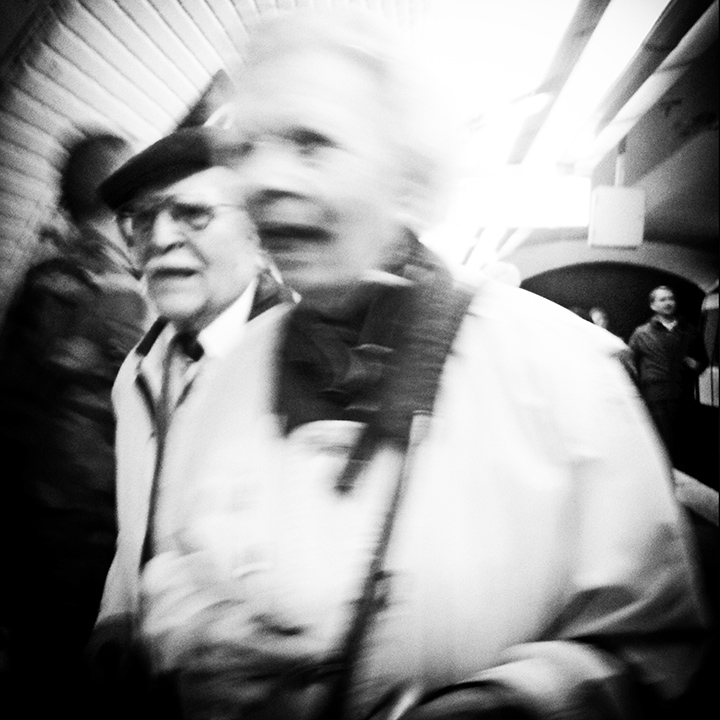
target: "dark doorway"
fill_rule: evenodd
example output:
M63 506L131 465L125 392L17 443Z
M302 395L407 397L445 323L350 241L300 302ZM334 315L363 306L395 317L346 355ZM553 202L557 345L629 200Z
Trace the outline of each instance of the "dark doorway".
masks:
M608 312L611 323L611 330L626 341L636 326L646 321L652 315L648 305L648 295L651 290L661 284L668 285L674 289L678 302L680 313L696 325L700 323L700 315L704 294L702 290L692 283L678 276L656 269L615 262L599 262L573 265L545 272L523 281L522 287L568 308L577 307L588 309L594 306L601 306Z

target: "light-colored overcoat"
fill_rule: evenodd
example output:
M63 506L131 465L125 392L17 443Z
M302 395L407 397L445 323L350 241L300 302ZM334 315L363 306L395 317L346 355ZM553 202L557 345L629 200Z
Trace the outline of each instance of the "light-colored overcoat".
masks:
M390 686L407 680L426 690L478 676L500 679L547 713L582 709L582 683L603 684L620 717L630 717L623 690L621 657L668 697L681 690L698 657L693 631L701 626L701 609L682 515L674 497L668 464L634 388L617 359L618 339L529 292L484 280L463 323L445 367L429 434L418 450L387 560L391 589L367 643L354 698L358 718ZM287 308L279 305L249 323L242 341L218 366L203 369L173 421L164 458L160 551L138 575L155 451L153 421L137 384L138 366L150 361L131 354L117 379L119 536L117 554L107 581L100 619L127 612L135 613L159 670L177 669L198 645L215 642L250 656L267 651L313 660L332 648L347 621L400 459L390 447L375 455L349 496L338 495L333 486L359 428L351 422L323 421L303 425L284 438L272 409L276 351Z

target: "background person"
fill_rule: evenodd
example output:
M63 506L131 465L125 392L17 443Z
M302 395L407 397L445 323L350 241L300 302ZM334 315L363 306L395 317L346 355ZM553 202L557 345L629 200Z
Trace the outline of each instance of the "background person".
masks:
M610 317L607 311L603 307L597 306L592 306L588 312L588 317L585 318L594 324L611 333L616 334L611 327ZM636 382L636 369L632 353L625 344L617 352L617 357L634 382Z
M81 657L97 612L105 576L112 557L116 531L114 490L115 484L114 421L109 394L121 362L145 329L146 304L126 247L110 211L98 193L98 185L133 153L126 139L106 131L87 130L67 144L59 182L59 211L65 230L44 229L41 260L31 267L6 317L0 342L0 451L7 469L2 487L2 623L8 634L8 690L25 718L46 717L55 712L84 718L87 691Z
M653 419L674 463L682 463L682 440L683 424L688 422L695 399L695 385L697 377L707 365L707 356L698 330L678 315L675 294L671 288L665 285L654 288L649 294L649 305L654 314L649 321L635 329L628 342L636 369L637 382Z
M220 423L208 414L191 443L203 449L203 465L221 463L229 438L244 450L233 477L186 467L182 482L198 487L180 532L148 563L144 576L142 633L157 670L176 678L186 717L314 717L324 699L323 666L334 659L361 592L369 556L402 460L409 419L404 409L432 352L433 328L451 320L445 304L458 291L447 268L415 239L417 218L434 191L434 163L418 141L413 113L395 60L397 45L358 15L327 17L298 14L268 20L255 30L236 81L237 144L226 156L244 185L249 214L285 280L302 297L296 308L264 316L233 367L231 386L242 403L219 402L230 414ZM629 380L613 357L619 341L538 297L489 279L481 281L445 364L429 432L418 445L381 577L387 579L345 698L351 718L368 718L372 707L409 684L424 700L404 718L610 718L656 716L684 687L698 660L702 613L683 521L672 493L669 471ZM370 450L356 458L358 474L346 485L344 472L360 437Z
M597 306L593 306L589 311L590 318L593 323L605 329L610 330L610 319L608 313L604 308Z
M572 312L579 317L589 322L592 322L592 319L588 310L580 306L573 306L568 309Z

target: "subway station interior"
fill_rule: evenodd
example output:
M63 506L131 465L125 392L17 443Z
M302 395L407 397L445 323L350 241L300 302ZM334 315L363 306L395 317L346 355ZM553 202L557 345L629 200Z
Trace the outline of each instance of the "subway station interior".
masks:
M718 0L3 0L0 16L0 325L4 322L27 275L42 253L40 237L63 224L56 211L63 143L99 128L124 136L138 152L176 129L223 123L223 110L233 89L228 69L243 65L241 41L257 18L301 7L357 5L382 17L403 37L430 81L443 88L446 114L458 124L458 166L444 216L419 239L449 261L494 276L574 311L606 310L611 331L627 343L635 328L649 320L648 294L659 285L672 287L680 314L700 331L708 363L695 382L693 411L682 429L682 451L673 465L682 483L683 498L703 516L702 538L716 593L719 454L720 361L718 354L718 247L720 207L718 128Z

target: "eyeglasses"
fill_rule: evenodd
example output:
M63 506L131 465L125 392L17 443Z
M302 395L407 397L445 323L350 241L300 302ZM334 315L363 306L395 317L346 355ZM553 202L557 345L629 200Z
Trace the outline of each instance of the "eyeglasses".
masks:
M160 213L167 211L170 217L180 228L182 232L189 234L195 234L206 229L215 218L220 210L224 208L242 209L239 204L225 203L213 204L209 203L185 201L172 196L163 196L155 199L135 204L119 210L117 216L118 225L123 236L130 246L134 247L143 246L149 242L157 218Z

